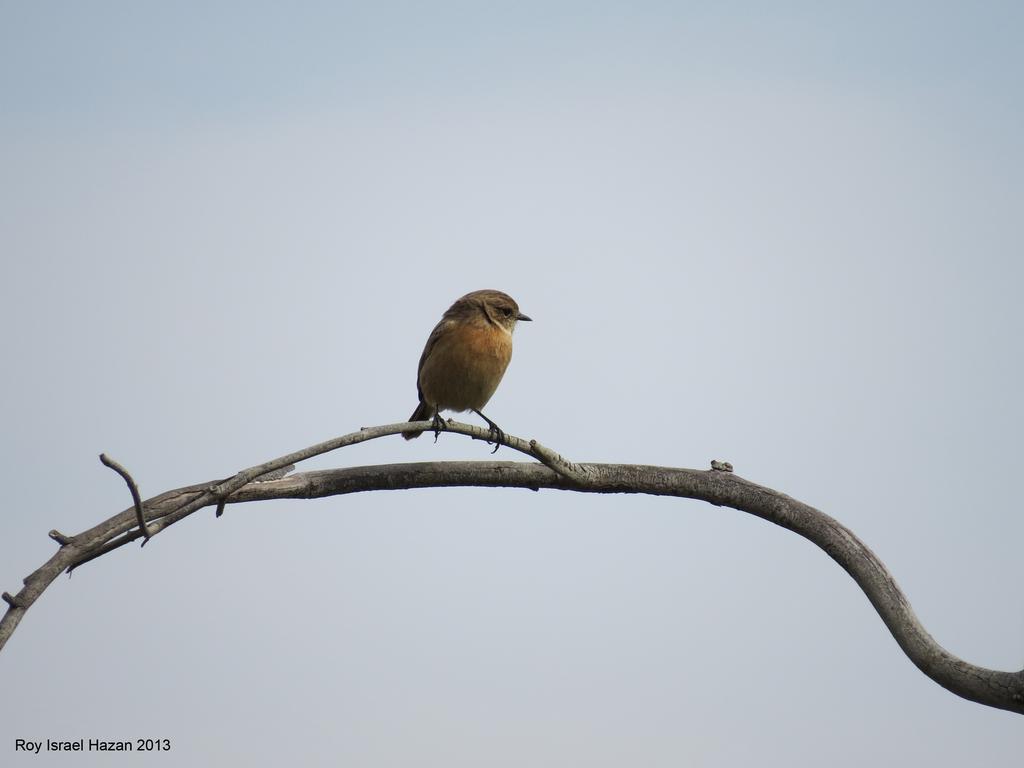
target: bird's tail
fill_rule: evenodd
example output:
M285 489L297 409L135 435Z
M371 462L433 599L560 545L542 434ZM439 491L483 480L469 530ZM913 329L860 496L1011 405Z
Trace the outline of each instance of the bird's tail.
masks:
M434 417L435 411L432 407L421 401L410 417L408 421L418 421L430 419ZM422 429L415 431L401 432L403 439L410 440L419 437L422 433Z

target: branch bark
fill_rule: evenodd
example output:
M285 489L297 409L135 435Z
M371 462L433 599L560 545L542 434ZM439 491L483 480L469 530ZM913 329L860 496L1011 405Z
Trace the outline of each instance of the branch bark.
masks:
M281 470L296 462L350 445L414 429L431 430L429 421L366 428L251 468L226 479L172 490L134 506L73 537L52 530L49 535L62 546L45 564L24 579L24 586L16 595L2 594L9 607L0 622L1 650L28 609L57 576L139 538L147 539L204 507L286 498L315 498L376 490L464 486L542 489L595 493L630 493L690 498L746 512L795 532L817 545L850 574L866 595L903 651L922 672L954 694L985 705L1024 714L1024 670L1010 673L972 665L945 650L926 631L888 570L875 554L848 529L825 513L775 490L754 484L732 473L729 464L715 461L710 471L630 464L575 464L536 442L506 435L502 444L536 459L540 463L499 461L409 463L322 470L277 477ZM484 428L448 421L447 430L485 441L491 436ZM144 525L137 518L140 506L144 511Z

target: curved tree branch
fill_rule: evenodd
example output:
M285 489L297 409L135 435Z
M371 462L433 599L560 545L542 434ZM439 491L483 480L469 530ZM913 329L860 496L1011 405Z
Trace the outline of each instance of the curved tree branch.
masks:
M146 522L140 526L136 505L71 538L53 530L50 534L61 548L42 566L27 577L18 595L2 594L9 606L0 623L0 650L29 608L60 572L74 568L148 534L152 536L208 505L223 511L223 505L284 498L314 498L375 490L463 486L547 489L596 493L636 493L697 499L749 513L797 533L817 545L849 573L864 592L903 651L931 679L959 696L990 706L1024 714L1024 670L1010 673L971 665L942 648L923 627L896 582L877 556L846 527L822 512L781 493L735 476L727 463L714 462L711 471L641 465L572 463L536 442L506 435L502 444L536 459L541 463L496 461L407 463L314 471L279 477L280 471L297 462L346 446L412 429L431 430L431 421L369 427L242 471L227 479L168 491L141 504ZM466 424L448 422L445 429L483 441L491 437L485 429Z

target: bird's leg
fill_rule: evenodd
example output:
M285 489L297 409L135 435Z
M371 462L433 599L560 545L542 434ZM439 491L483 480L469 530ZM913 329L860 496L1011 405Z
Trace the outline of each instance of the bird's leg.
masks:
M495 447L491 454L496 453L502 442L507 438L505 434L496 423L491 420L479 410L473 408L473 412L486 421L489 427L489 433L494 436Z
M441 418L439 409L434 411L433 422L433 428L435 435L435 443L437 442L440 432L446 429L445 421Z

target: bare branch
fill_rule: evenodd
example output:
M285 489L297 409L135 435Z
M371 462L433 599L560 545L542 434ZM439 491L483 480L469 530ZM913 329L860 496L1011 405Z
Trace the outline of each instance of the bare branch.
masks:
M227 479L169 491L124 511L73 538L52 531L50 535L62 545L50 560L24 580L25 586L16 596L2 595L9 607L0 622L0 649L5 644L26 611L61 571L70 570L146 534L152 536L208 505L222 510L224 505L283 498L316 498L375 490L464 486L548 489L578 492L644 494L696 499L746 512L798 533L819 547L848 572L864 592L903 651L930 678L959 696L990 706L1024 714L1024 672L997 671L972 665L943 649L922 626L896 582L877 556L846 527L822 512L777 491L752 483L733 473L728 462L713 462L710 471L630 464L574 464L539 443L505 435L500 443L541 463L500 461L411 463L324 470L266 479L291 464L346 446L410 430L432 428L429 421L368 427L243 471ZM448 421L445 430L485 441L495 436L483 428ZM138 508L144 509L143 524L136 528Z
M150 539L150 534L147 528L143 511L143 506L139 491L136 483L128 471L121 465L117 462L109 458L104 452L99 455L101 463L117 472L126 482L133 500L138 525L140 530L146 541Z

